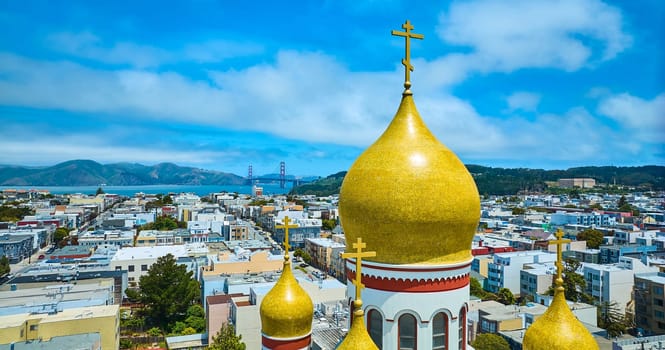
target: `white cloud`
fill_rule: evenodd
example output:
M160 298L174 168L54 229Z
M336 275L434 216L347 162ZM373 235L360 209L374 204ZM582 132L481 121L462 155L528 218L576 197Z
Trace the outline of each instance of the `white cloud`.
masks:
M474 69L480 71L512 71L522 68L532 68L551 67L572 71L576 70L595 61L603 61L611 59L631 45L633 39L622 30L622 17L619 10L598 0L564 0L558 1L536 0L479 0L466 2L454 2L446 13L441 14L439 21L438 34L446 43L470 47L472 52L466 55L469 61L474 63Z
M601 100L598 106L598 112L611 118L627 129L626 137L636 137L648 142L661 143L665 140L665 93L660 94L652 100L647 100L625 93L620 94L611 95Z
M507 97L507 102L508 106L511 111L517 110L530 111L535 111L541 99L541 95L540 94L522 91L515 92Z
M10 54L0 54L0 104L91 113L100 113L158 120L162 123L174 121L242 130L260 131L294 140L366 147L380 135L397 109L402 75L401 69L390 72L351 72L333 58L323 53L279 52L274 63L254 66L243 70L210 72L211 82L191 79L174 72L155 73L138 70L102 71L67 62L42 62ZM420 84L413 88L419 111L433 132L440 140L464 159L470 158L568 160L590 160L596 162L612 158L612 154L627 153L636 156L641 149L639 140L626 140L621 130L613 130L602 125L595 116L581 108L572 108L562 115L538 114L527 120L516 116L501 119L479 114L472 104L435 88L434 84ZM37 148L42 159L44 154L52 154L54 159L83 158L87 157L105 161L179 161L190 163L195 160L203 163L226 156L217 152L178 151L131 147L110 147L87 141L22 143L11 139L10 134L0 146L10 150L16 158L28 162ZM644 101L631 96L620 95L604 100L598 110L619 120L627 115L629 127L638 127L641 120L661 125L663 94L652 101ZM539 95L531 93L519 92L512 96L511 106L517 108L536 108ZM2 162L15 162L11 158ZM132 119L124 117L130 124Z
M52 34L47 37L47 43L53 50L67 54L71 56L114 65L126 65L138 68L156 67L165 64L180 62L194 62L201 63L220 62L228 58L250 56L262 53L264 47L251 43L240 43L222 40L214 40L190 43L181 48L169 50L149 45L142 45L131 42L117 42L108 44L91 32L61 32Z

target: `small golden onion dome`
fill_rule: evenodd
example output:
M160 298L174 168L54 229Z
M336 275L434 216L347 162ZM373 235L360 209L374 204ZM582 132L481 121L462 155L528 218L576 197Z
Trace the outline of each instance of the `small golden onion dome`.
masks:
M349 331L342 342L337 346L336 350L356 350L360 349L367 350L379 350L369 335L365 327L364 316L364 312L361 307L363 303L359 300L354 301L354 302L354 316L351 327Z
M543 315L536 320L526 331L523 341L523 350L599 350L599 346L590 333L584 326L575 316L569 308L564 296L563 287L558 287L551 304Z
M293 338L308 335L311 331L313 316L313 305L312 300L299 284L293 275L288 257L286 258L281 276L277 282L264 298L260 306L260 312L262 328L262 333L273 338Z
M346 175L340 191L339 211L347 242L355 242L358 236L377 251L376 258L367 259L377 262L395 264L436 264L462 262L471 258L470 246L480 217L480 200L474 180L462 162L428 130L418 113L412 95L405 93L395 117L384 133L354 163Z

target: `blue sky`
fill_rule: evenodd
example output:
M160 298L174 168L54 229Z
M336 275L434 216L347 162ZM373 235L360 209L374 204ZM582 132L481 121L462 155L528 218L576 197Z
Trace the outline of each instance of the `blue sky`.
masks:
M665 165L665 11L665 2L659 0L625 1L576 0L364 1L269 1L257 2L197 0L185 1L5 1L0 4L0 26L6 30L0 39L0 164L49 165L72 159L92 159L102 163L135 162L146 164L169 162L245 175L251 163L255 174L278 172L280 161L286 161L287 173L298 175L326 175L349 168L356 157L382 133L397 109L402 93L404 40L389 34L409 19L425 40L412 42L413 92L420 114L436 136L466 163L493 166L557 169L588 165Z

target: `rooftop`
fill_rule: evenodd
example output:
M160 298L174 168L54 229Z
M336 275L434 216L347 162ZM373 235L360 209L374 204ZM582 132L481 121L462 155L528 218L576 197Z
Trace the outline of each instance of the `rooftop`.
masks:
M188 251L184 245L174 245L170 246L160 246L138 247L129 247L120 249L113 257L111 261L119 261L137 259L147 259L161 257L171 253L176 258L188 256Z

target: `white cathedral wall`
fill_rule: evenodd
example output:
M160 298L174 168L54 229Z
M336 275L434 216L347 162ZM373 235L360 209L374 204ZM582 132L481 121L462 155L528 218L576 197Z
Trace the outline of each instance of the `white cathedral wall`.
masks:
M382 314L383 322L383 349L397 349L399 332L398 331L398 318L405 313L410 313L415 316L418 324L417 349L432 349L432 320L437 313L444 312L448 314L448 345L446 349L458 349L459 338L458 334L460 310L468 304L469 298L469 284L459 289L440 292L424 292L414 293L385 291L366 288L362 289L362 298L366 321L368 320L368 312L372 309L378 310ZM348 281L347 296L351 301L355 296L355 286Z

